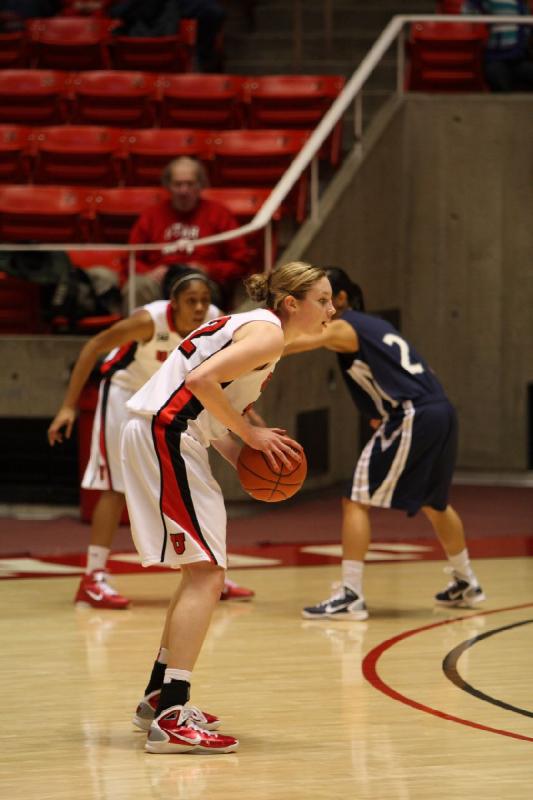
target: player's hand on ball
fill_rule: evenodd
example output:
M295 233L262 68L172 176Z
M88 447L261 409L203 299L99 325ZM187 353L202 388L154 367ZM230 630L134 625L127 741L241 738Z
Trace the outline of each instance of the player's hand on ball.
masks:
M285 430L277 428L267 428L251 426L246 441L249 446L264 453L269 463L273 469L277 469L280 463L290 469L291 463L291 459L297 461L301 461L303 450L300 444L288 436Z

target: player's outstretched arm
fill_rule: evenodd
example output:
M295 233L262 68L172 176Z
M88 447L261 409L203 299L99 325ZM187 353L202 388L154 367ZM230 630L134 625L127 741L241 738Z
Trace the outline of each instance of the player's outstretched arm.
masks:
M63 437L70 438L76 415L77 404L82 389L97 361L98 357L130 341L148 341L152 338L154 329L152 319L149 313L143 309L126 319L122 320L88 340L83 347L80 353L72 372L62 405L48 429L48 442L52 446L63 441Z
M323 332L315 335L308 335L304 334L296 338L284 347L283 356L304 352L324 347L335 352L356 352L359 346L357 334L352 326L344 320L334 320L327 325Z

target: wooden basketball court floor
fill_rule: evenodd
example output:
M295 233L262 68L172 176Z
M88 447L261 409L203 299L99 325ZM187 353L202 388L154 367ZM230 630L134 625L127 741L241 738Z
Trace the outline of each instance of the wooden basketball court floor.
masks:
M0 783L3 797L46 800L139 800L164 798L222 800L431 800L479 797L488 800L526 800L532 797L533 713L532 687L533 619L533 522L531 489L523 490L490 507L491 490L471 506L456 504L471 523L477 570L488 599L477 611L434 609L431 596L447 582L440 557L428 536L401 515L393 515L397 529L377 530L377 543L366 572L365 591L371 615L367 622L307 621L300 617L301 606L323 599L339 576L335 506L319 499L238 521L251 543L271 529L271 545L247 549L243 532L233 564L256 563L255 567L230 571L233 578L257 591L253 603L220 603L193 678L193 702L223 718L222 730L240 737L240 749L236 754L156 756L143 752L144 737L130 722L156 652L166 601L178 578L174 573L118 570L114 583L133 600L131 608L123 613L76 609L71 605L80 570L57 552L46 561L51 573L30 572L31 553L19 541L6 551L7 530L16 531L16 521L1 520L0 533L2 619ZM318 509L335 517L328 536L317 536ZM298 542L299 557L288 557L281 542ZM134 564L133 555L118 554L116 564Z

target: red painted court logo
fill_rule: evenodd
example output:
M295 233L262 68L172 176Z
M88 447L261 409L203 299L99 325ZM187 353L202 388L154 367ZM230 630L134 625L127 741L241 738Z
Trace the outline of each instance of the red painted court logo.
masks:
M182 555L185 551L185 533L170 533L170 539L175 552L178 555Z

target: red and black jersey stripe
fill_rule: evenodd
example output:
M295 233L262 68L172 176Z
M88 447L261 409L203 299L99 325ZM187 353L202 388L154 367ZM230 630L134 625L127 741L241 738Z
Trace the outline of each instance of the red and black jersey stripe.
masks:
M111 472L109 466L109 462L107 454L106 431L106 419L108 404L108 400L110 388L110 379L106 379L102 381L101 390L100 419L99 442L99 447L101 458L106 468L109 484L109 488L113 490L113 484Z
M201 548L206 554L212 563L217 564L217 559L206 541L197 518L189 486L186 468L180 449L180 442L183 435L180 431L162 427L154 417L152 428L154 443L161 470L161 483L160 508L165 533L161 554L161 562L165 562L165 554L168 541L168 533L165 521L166 516L178 523Z
M105 361L101 364L100 371L103 377L109 378L118 371L126 368L134 361L136 352L138 347L138 342L132 341L119 348L113 357Z
M162 409L154 416L152 424L152 435L161 473L160 502L161 515L165 532L161 556L161 562L165 561L165 553L168 541L168 533L165 521L165 515L179 524L201 547L213 563L217 563L215 556L205 540L197 518L189 487L186 469L180 450L181 437L190 419L195 419L204 408L199 401L183 383Z
M203 405L201 403L184 384L183 382L174 393L169 398L156 414L156 418L159 424L165 427L171 426L175 430L184 431L187 427L189 421L197 418L203 409Z

